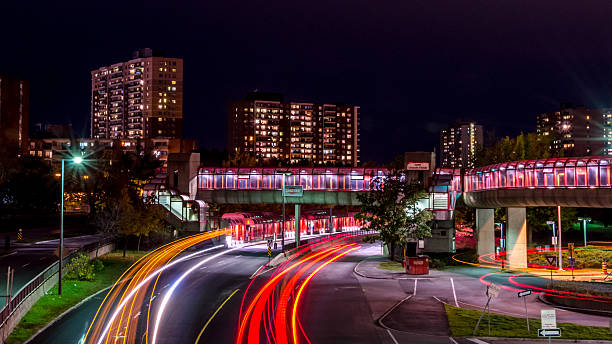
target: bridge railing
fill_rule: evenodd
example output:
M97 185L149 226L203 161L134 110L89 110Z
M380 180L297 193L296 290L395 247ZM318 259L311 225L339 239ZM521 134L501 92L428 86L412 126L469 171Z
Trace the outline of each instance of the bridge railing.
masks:
M560 158L510 162L477 168L466 171L464 178L464 192L470 192L500 189L529 188L608 188L612 187L610 173L612 158L606 157L575 157L573 158Z
M301 185L304 190L331 191L366 191L370 189L370 182L374 177L387 175L389 170L373 168L231 168L201 167L198 174L198 190L280 190L282 186L283 172L288 171L292 173L286 176L285 185L290 186Z

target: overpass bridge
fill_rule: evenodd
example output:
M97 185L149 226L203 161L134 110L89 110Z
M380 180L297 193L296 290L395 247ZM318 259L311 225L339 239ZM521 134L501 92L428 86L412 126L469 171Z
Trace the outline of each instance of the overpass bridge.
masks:
M573 157L509 162L461 171L457 169L437 169L433 175L428 199L423 200L423 207L434 211L436 222L433 235L439 239L453 242L445 245L454 250L453 212L456 200L461 194L468 206L476 208L476 227L478 238L478 254L495 253L494 208L507 208L508 214L507 234L506 239L510 264L517 267L527 267L526 253L527 245L526 206L612 207L611 157ZM300 204L359 206L357 194L369 191L371 180L376 177L385 178L389 172L384 168L240 168L200 167L198 158L189 157L176 166L169 160L169 173L165 179L157 179L148 186L148 192L156 194L159 203L163 205L182 222L200 222L200 230L206 221L208 203L254 204L271 203L282 203L281 193L283 174L290 173L284 179L287 186L303 186L304 197L287 197L287 203Z
M526 207L531 206L592 207L603 208L612 208L611 157L570 157L561 158L508 162L467 170L463 177L463 195L466 205L476 208L476 228L478 235L478 254L494 253L494 208L506 207L508 216L506 243L510 265L516 267L527 267L527 236Z

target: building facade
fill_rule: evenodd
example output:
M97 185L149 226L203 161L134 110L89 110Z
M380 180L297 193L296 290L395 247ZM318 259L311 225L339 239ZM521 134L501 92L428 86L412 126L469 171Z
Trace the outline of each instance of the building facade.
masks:
M182 138L183 96L183 60L179 58L170 58L149 49L143 49L134 53L131 60L99 68L91 72L91 138L100 139L141 139L164 138Z
M251 93L243 100L230 103L228 111L228 147L231 152L245 152L259 159L271 159L286 160L292 163L308 162L308 164L357 166L359 162L359 106L340 104L318 104L307 102L286 102L281 94Z
M169 153L189 153L197 149L197 142L194 140L159 138L155 138L148 140L146 148L141 139L102 139L80 138L73 139L69 138L42 138L40 139L31 139L29 143L28 154L42 158L51 164L58 165L62 158L71 155L78 155L86 157L95 152L111 150L134 153L143 151L148 148L156 159L162 162L162 171L166 167Z
M606 116L611 113L605 110L584 108L583 106L574 106L570 104L563 104L559 111L543 113L537 116L537 134L543 136L551 137L551 149L556 152L563 150L563 156L592 156L607 155L609 150L608 138L612 138L610 130L610 124L606 125Z
M478 148L483 146L483 126L475 124L474 122L457 122L446 128L441 130L440 137L440 167L449 168L472 168L474 164L474 159Z
M29 82L17 78L0 75L0 141L9 154L16 155L26 154L28 147L28 139L29 135L28 131L29 123Z

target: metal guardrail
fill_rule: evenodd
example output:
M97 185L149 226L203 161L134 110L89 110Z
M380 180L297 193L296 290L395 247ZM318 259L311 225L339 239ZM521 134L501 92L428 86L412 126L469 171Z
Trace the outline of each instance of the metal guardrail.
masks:
M36 290L48 280L58 273L59 267L58 261L56 261L31 280L15 293L7 304L0 311L0 327L2 327L16 309ZM71 260L73 258L80 253L91 253L108 244L112 243L114 240L111 238L107 238L102 241L100 241L86 245L63 258L63 266L66 266Z

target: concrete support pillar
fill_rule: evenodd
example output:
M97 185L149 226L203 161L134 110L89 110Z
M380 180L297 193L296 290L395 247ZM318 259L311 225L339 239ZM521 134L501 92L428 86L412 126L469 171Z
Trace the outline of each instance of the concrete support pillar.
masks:
M495 252L495 243L494 220L494 209L476 209L476 219L477 241L477 255L489 254Z
M295 204L295 237L296 247L300 245L300 229L301 231L300 224L300 204Z
M527 233L526 212L526 208L522 207L520 208L507 208L508 221L507 232L507 244L506 248L509 253L507 258L511 267L514 268L527 268Z

